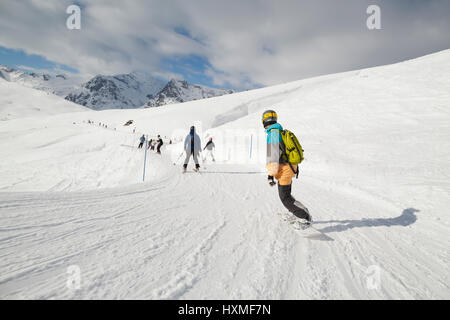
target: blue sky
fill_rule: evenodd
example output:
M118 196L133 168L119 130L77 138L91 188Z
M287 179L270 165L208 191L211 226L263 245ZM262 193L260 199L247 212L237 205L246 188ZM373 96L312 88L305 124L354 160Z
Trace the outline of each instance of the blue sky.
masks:
M212 68L212 66L207 59L198 55L189 55L187 56L178 56L167 58L162 59L161 64L167 71L178 74L182 75L184 79L191 83L206 85L212 87L218 87L211 83L212 79L205 74L205 72L208 68Z
M321 75L398 62L450 48L450 1L438 0L419 1L407 0L386 1L380 0L346 0L345 5L335 0L287 0L277 1L255 0L250 1L172 0L119 1L103 0L48 0L44 1L26 0L1 0L0 5L0 64L22 66L28 70L41 70L48 73L60 71L73 72L86 80L98 74L109 75L142 71L164 80L184 78L190 82L220 88L242 90L288 82ZM81 30L70 30L66 28L67 6L77 3L81 8ZM381 30L369 30L366 25L368 5L379 5L381 12Z
M70 73L78 73L77 70L65 65L59 64L49 61L44 57L37 55L30 54L32 55L27 54L22 50L15 50L6 48L0 46L0 63L11 67L18 68L24 71L29 71L33 69L47 71L53 70L57 71L61 70ZM31 68L30 69L22 68L23 66Z

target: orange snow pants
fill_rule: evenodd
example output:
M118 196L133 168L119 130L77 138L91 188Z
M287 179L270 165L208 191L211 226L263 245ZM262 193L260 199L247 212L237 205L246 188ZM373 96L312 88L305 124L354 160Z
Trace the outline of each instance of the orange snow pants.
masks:
M292 181L292 180L296 175L291 168L292 167L288 164L271 163L267 165L267 170L268 168L269 175L273 175L275 179L277 179L279 184L282 185L291 185ZM297 172L297 165L293 165L293 169ZM276 174L272 173L276 172Z

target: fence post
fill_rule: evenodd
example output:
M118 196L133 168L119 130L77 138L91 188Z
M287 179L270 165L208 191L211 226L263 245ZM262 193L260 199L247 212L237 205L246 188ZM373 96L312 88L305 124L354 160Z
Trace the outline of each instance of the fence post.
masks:
M253 134L251 134L250 149L250 160L252 157L252 146Z
M148 135L147 135L145 140L145 144L144 148L145 148L144 156L144 160L143 175L143 182L145 181L145 177L146 161L147 149L148 139Z

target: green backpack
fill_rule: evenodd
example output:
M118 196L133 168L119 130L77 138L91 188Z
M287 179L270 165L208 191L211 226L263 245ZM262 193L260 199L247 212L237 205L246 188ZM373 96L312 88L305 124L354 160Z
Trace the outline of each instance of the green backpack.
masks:
M281 131L276 129L272 129L280 132L283 141L283 145L279 144L282 151L282 156L289 164L291 168L298 178L299 170L295 171L292 165L297 165L301 163L304 159L303 153L304 151L301 146L297 138L293 132L286 130Z

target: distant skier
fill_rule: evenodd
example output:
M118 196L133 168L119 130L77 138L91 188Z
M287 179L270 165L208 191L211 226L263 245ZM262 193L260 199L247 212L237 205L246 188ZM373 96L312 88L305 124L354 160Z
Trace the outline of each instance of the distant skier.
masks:
M153 141L153 139L150 139L148 142L147 150L148 149L150 149L152 145Z
M186 153L186 156L183 167L184 168L183 172L186 172L187 168L191 155L193 156L196 168L195 167L195 171L199 171L200 166L198 162L199 151L200 153L201 151L201 142L200 138L195 131L195 127L193 125L190 129L190 133L186 136L184 144L184 148Z
M262 119L263 125L266 130L267 136L267 159L268 181L271 187L275 185L274 178L278 179L278 186L279 196L283 204L295 217L292 217L292 223L296 220L301 224L308 227L312 222L312 218L307 208L301 203L294 198L291 194L292 178L296 176L298 170L297 165L291 165L286 159L286 157L282 151L286 149L285 148L281 134L283 130L282 126L277 123L277 115L275 111L271 110L268 110L263 113Z
M142 135L140 139L140 142L138 147L139 149L142 148L145 141L146 140L144 135Z
M209 156L211 157L213 162L215 162L215 157L214 159L213 151L215 147L215 145L213 141L212 142L213 138L211 137L206 145L203 150L207 149L207 153L204 155L203 160L204 161L206 160L207 156Z
M158 135L157 146L157 153L160 154L161 154L161 151L160 150L163 144L163 141L161 137L159 136L161 135Z

